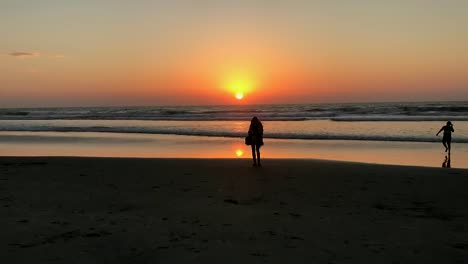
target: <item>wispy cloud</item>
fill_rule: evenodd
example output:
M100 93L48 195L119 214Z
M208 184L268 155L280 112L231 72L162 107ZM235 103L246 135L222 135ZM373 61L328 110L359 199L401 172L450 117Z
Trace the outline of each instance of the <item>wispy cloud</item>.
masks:
M57 53L55 54L42 54L39 52L12 52L6 55L11 56L18 58L31 58L38 57L40 56L44 58L55 59L61 59L66 57L64 56L66 55ZM5 54L2 56L6 56Z
M40 55L40 53L38 52L13 52L8 54L14 57L21 58L28 58L39 57Z

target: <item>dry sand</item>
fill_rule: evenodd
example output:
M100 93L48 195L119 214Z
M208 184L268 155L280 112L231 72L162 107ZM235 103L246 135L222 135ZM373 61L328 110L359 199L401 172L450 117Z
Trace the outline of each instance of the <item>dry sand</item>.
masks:
M265 160L263 168L252 168L247 160L67 158L0 158L0 258L2 263L468 263L468 170L393 166L311 160Z

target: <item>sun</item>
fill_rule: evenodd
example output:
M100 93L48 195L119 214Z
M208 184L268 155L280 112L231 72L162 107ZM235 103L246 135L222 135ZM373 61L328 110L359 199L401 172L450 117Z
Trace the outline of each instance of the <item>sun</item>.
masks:
M223 78L222 83L222 87L224 87L225 91L229 94L235 98L235 100L240 101L245 100L255 89L256 83L251 75L246 73L236 73L234 74L227 74L225 78Z

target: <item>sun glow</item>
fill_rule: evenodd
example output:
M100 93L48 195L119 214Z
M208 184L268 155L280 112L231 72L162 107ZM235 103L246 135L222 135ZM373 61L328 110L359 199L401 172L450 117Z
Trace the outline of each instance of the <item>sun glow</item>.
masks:
M238 150L237 149L235 153L237 157L242 157L244 153L243 150L239 149Z
M225 77L223 81L224 85L224 89L230 94L238 101L245 99L248 94L252 93L255 88L255 83L251 74L241 73L236 73L232 74L227 74L228 77Z

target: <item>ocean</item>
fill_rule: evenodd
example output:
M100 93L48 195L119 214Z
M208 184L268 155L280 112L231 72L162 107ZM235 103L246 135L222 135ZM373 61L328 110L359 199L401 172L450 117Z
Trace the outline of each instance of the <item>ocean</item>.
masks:
M33 108L0 109L0 131L59 132L88 132L129 133L200 136L205 137L225 137L238 138L246 135L251 117L256 116L264 123L265 138L280 139L385 141L416 142L437 142L441 139L434 134L450 119L454 124L453 142L468 143L468 102L428 102L426 103L368 103L322 104L270 105L202 106L160 106L138 107L99 107Z
M387 164L440 167L448 161L452 168L468 168L468 102L445 102L440 103L371 103L331 104L269 105L206 106L99 107L33 108L0 109L0 156L71 156L104 157L179 158L238 158L251 159L250 147L245 145L243 138L247 133L251 117L258 116L264 125L265 146L261 149L263 158L322 159ZM437 131L449 120L454 124L452 154L448 156L441 143L441 135L436 136Z

